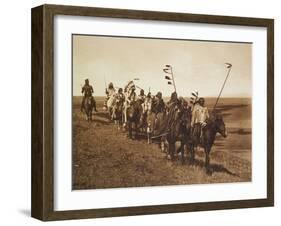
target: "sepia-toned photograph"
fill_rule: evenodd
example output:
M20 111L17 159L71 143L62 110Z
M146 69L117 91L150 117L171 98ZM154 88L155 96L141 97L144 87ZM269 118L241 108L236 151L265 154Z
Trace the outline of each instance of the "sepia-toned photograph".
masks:
M178 185L251 182L252 178L252 42L228 42L216 41L107 36L72 34L72 186L73 190Z

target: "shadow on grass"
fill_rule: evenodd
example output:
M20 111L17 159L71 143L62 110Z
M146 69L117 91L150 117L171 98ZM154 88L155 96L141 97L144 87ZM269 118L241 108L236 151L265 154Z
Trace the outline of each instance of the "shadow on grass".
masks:
M226 168L221 164L210 163L208 171L210 175L211 174L215 172L225 173L229 175L238 177L240 176L232 172ZM205 170L205 162L202 160L196 159L192 161L189 158L188 163L188 164L200 167L200 168L204 168Z
M244 129L236 129L238 130L230 131L228 132L231 134L246 135L252 134L251 133L251 131L248 131Z
M101 111L97 112L94 114L102 118L109 119L109 113L108 112L104 112Z

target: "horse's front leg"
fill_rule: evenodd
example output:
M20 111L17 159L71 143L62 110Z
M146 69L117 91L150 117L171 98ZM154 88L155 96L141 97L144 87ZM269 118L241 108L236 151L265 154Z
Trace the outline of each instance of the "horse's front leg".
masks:
M210 148L208 147L204 147L205 155L205 166L206 172L207 174L211 174L212 173L210 169L210 158L209 153L210 155Z
M185 146L183 141L182 140L180 148L181 154L181 161L183 165L185 161L184 157L185 147Z
M195 160L195 145L194 144L190 144L189 149L190 147L190 160L191 164L193 164Z
M128 123L128 128L129 138L133 139L132 138L132 125L130 121Z
M175 143L170 143L169 141L169 154L172 161L174 160L175 145Z
M135 124L135 139L138 139L138 133L139 129L137 121Z
M92 121L92 109L89 114L90 114L90 118L89 116L90 121Z

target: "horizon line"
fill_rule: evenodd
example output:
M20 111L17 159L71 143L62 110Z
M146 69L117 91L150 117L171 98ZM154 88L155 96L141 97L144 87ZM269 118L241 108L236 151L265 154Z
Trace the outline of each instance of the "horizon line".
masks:
M222 98L253 98L250 96L228 96L226 97L219 97ZM102 95L93 95L93 97L106 97L106 95L100 96ZM203 97L206 98L217 98L217 96L205 96L207 97ZM72 95L72 97L83 97L83 95ZM185 96L178 96L181 97L185 98L189 98L191 97ZM170 96L164 96L161 98L170 98ZM155 96L154 94L153 96Z

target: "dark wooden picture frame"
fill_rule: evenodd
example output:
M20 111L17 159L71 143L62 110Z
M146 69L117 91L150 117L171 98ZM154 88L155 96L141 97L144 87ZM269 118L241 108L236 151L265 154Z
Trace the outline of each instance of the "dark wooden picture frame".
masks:
M243 208L273 206L274 204L274 20L270 19L218 16L175 13L130 10L101 8L96 8L69 6L51 5L43 5L32 9L32 190L31 211L32 217L45 221L54 220L106 217L181 212L211 210ZM163 21L190 22L199 23L233 25L263 27L267 28L267 198L263 199L255 199L232 201L205 202L203 203L186 203L163 205L114 208L90 209L84 210L54 211L54 149L53 145L54 121L54 74L53 70L54 66L54 15L92 16L99 17L120 18Z

